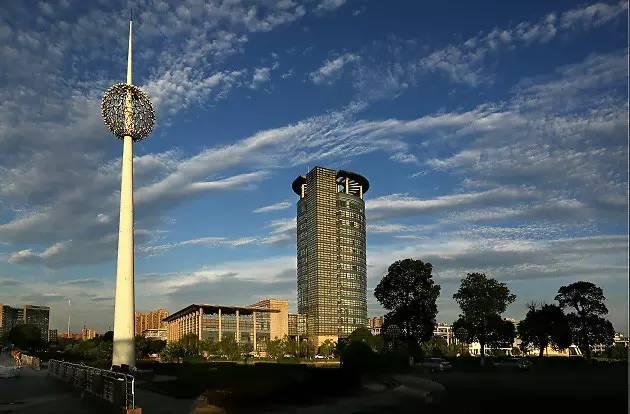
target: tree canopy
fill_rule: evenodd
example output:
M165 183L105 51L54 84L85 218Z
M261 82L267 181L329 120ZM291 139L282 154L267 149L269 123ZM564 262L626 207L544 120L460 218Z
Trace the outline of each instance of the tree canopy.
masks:
M453 297L459 305L462 312L453 325L453 329L462 333L468 342L478 341L480 343L482 363L485 355L485 348L487 344L495 346L505 344L514 338L515 328L512 322L502 320L501 315L516 298L505 284L500 282L481 273L468 273L466 277L462 279L460 287Z
M428 340L432 337L436 322L437 307L436 302L440 292L440 286L435 284L432 275L432 265L415 259L403 259L390 265L387 273L378 284L374 292L376 298L389 312L385 315L384 330L388 325L395 324L401 328L401 337L423 342Z
M36 326L31 324L22 324L14 326L9 332L8 338L13 344L19 348L26 349L33 349L41 346L43 342L40 329Z
M539 357L542 357L546 348L551 345L555 350L567 349L571 344L571 332L569 326L568 320L559 306L549 304L545 304L538 308L534 305L530 305L526 317L518 325L518 333L521 340L521 348L524 352L527 348L532 347L539 349Z
M590 282L579 281L560 288L555 298L563 309L568 308L574 311L566 315L571 330L573 341L577 344L584 355L589 359L591 355L591 347L596 344L612 345L614 334L612 323L601 316L607 314L608 310L604 303L605 298L601 288Z

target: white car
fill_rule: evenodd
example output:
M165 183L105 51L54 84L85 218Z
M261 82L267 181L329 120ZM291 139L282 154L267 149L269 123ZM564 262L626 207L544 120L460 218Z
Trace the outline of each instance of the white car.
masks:
M423 361L417 364L419 366L426 369L432 371L430 372L435 372L439 371L440 372L450 370L452 367L449 362L443 359L439 358L428 358Z
M324 359L328 358L326 356L317 354L316 356L315 354L315 359Z

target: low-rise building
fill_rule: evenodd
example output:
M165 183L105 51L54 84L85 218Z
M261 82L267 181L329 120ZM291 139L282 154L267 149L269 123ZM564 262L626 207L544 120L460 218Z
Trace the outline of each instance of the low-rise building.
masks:
M613 346L619 344L623 347L628 348L629 339L623 333L615 332L613 339ZM606 351L610 347L607 345L601 344L597 344L591 347L594 353L601 353Z
M232 336L237 343L249 343L255 352L265 352L267 340L281 339L289 335L288 300L266 299L249 306L240 306L201 304L192 304L164 318L166 329L167 342L174 342L180 340L184 335L195 334L200 340L217 342L222 340L228 336ZM296 317L296 329L300 324L301 318Z
M444 323L438 323L435 328L433 334L435 336L441 337L446 341L447 345L453 345L458 343L453 330L452 325Z
M62 338L65 339L78 340L82 340L83 337L82 333L65 332L62 334Z
M368 318L368 321L367 326L370 330L372 334L376 336L381 334L382 327L384 323L384 316L376 316L378 317L374 317Z
M166 328L162 328L160 329L147 329L142 332L141 335L147 338L152 339L162 340L166 341L167 339L167 330Z

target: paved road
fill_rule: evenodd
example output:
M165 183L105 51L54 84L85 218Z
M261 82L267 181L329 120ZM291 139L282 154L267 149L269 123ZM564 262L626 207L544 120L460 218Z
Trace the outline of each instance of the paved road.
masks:
M74 390L67 384L55 379L48 377L45 370L35 371L28 368L23 368L19 377L14 378L0 379L0 414L16 414L20 413L39 414L69 413L84 414L96 414L116 412L108 403L96 400L90 396L82 397L79 391ZM153 414L187 414L191 412L193 400L176 399L142 390L136 389L136 396L137 406L142 407L144 413Z
M87 413L94 414L105 412L102 407L80 398L80 395L64 384L55 380L48 378L45 371L35 371L29 368L22 368L20 377L0 379L0 413L31 413L36 414L43 413L75 413L80 414Z

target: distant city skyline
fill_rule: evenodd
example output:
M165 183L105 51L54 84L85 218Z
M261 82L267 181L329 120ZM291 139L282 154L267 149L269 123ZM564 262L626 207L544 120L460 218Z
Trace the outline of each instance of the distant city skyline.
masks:
M316 165L358 172L370 179L371 189L365 196L367 229L367 304L369 317L385 314L372 292L391 262L411 256L433 264L435 282L441 285L438 320L451 323L460 311L451 298L465 272L483 272L506 283L517 298L504 315L521 320L530 301L552 303L559 286L586 279L602 287L614 329L628 334L627 206L627 5L626 1L434 2L327 1L260 3L242 0L221 5L190 0L159 3L134 0L135 78L154 104L159 121L150 139L134 146L136 311L164 308L171 313L192 303L249 304L265 297L289 299L289 312L297 312L295 195L289 185ZM80 332L84 324L100 333L112 329L120 178L120 150L100 119L100 98L110 84L123 81L129 3L64 1L56 2L2 2L0 13L0 304L50 306L50 328L64 334L70 311L72 332Z

